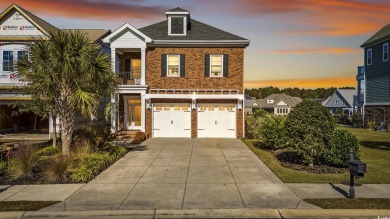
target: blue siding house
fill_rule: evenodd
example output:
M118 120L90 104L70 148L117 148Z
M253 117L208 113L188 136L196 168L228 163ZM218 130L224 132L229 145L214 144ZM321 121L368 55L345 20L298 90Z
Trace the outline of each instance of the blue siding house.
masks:
M322 104L323 105L329 109L331 113L335 114L337 110L337 109L341 109L342 111L350 116L351 116L354 110L354 96L356 96L356 90L354 89L337 89L330 97L325 100Z

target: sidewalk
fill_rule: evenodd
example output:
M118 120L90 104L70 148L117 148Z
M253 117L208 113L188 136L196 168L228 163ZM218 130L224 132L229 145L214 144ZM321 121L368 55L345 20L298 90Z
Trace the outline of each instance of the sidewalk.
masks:
M100 218L180 218L376 218L387 218L390 214L390 210L365 210L353 209L349 210L341 209L331 209L327 210L323 209L196 209L190 210L127 210L105 211L73 211L51 212L0 212L0 218L4 219L13 218L89 218L93 219Z

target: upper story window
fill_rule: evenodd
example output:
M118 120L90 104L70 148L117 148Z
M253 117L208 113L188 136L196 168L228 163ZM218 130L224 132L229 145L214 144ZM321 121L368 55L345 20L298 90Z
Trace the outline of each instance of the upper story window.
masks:
M368 49L367 52L367 65L371 65L372 63L372 49Z
M388 43L384 43L386 44L383 44L383 61L388 61L389 57L389 47Z
M213 77L223 77L223 55L211 55L210 58L210 76Z
M340 100L335 100L335 104L338 105L340 104Z
M168 19L168 34L171 35L186 35L187 21L187 17L183 16L169 16Z
M2 71L9 72L13 72L14 68L14 58L13 51L8 51L4 50L2 54Z
M179 77L180 75L180 55L167 55L167 76L170 77Z

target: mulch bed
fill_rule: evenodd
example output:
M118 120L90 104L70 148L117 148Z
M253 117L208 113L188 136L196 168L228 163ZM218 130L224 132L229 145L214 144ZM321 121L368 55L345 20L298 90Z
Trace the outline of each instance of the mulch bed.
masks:
M0 211L36 211L49 206L59 203L59 201L1 201L0 204Z
M274 150L267 148L260 144L255 144L254 146L259 149L264 150L272 154L272 155L280 164L282 166L290 169L312 173L321 174L335 174L344 173L348 171L348 169L346 168L334 167L323 164L319 165L315 165L312 167L310 167L301 163L302 159L303 160L301 156L297 153L291 149L287 148L286 149Z

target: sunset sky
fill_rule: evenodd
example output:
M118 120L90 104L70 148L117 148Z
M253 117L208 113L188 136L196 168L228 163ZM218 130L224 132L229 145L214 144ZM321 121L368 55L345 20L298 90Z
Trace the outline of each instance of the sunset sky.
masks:
M236 0L109 0L0 0L0 7L2 11L11 4L16 3L59 28L83 28L106 29L114 30L126 22L138 28L166 19L164 12L169 9L180 7L190 11L192 18L246 38L252 41L250 45L246 50L245 57L245 87L249 88L264 86L312 88L327 87L356 86L355 78L357 71L357 66L363 65L363 50L360 45L382 27L390 23L390 0Z

